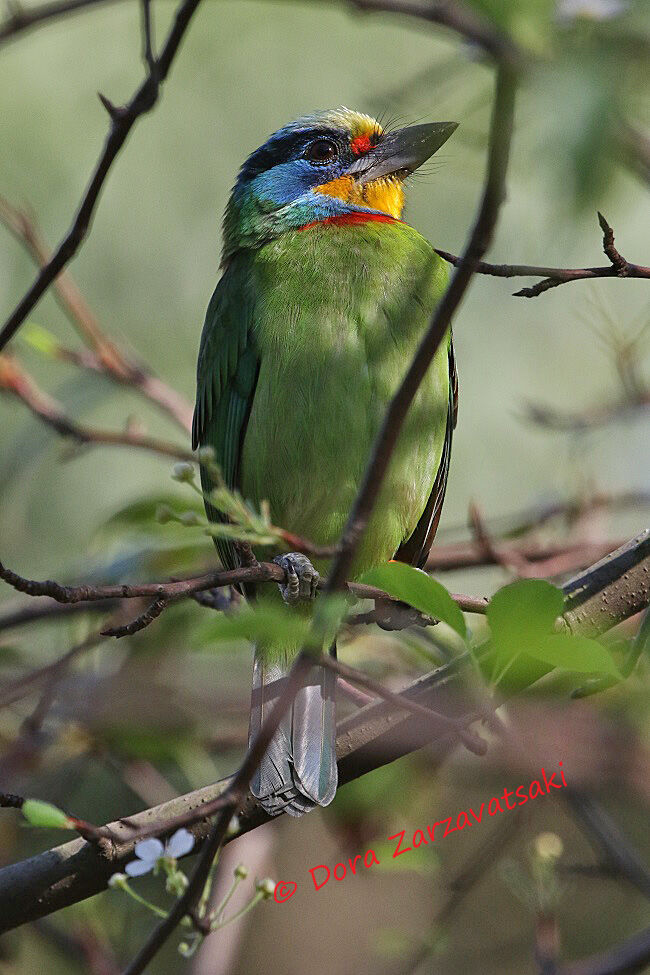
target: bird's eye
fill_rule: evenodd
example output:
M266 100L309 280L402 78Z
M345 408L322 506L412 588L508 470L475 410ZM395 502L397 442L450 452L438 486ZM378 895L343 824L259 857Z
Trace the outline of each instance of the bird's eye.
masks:
M338 155L338 148L335 142L329 139L321 138L310 143L305 152L305 156L310 162L319 163L327 163L333 161Z

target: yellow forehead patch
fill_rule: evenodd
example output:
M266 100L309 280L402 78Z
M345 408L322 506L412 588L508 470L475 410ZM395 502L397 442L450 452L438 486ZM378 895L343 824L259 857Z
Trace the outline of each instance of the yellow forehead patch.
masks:
M330 124L338 128L346 129L350 134L351 139L363 136L381 135L383 131L377 120L368 115L348 109L343 106L323 114L319 119L326 124Z

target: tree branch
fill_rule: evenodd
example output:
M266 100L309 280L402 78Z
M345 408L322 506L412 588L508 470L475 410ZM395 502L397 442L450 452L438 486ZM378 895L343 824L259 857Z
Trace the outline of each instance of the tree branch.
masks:
M41 270L33 284L8 318L0 332L0 351L17 331L44 293L60 272L73 257L87 235L94 210L111 167L138 118L151 110L157 102L160 85L166 78L182 39L200 0L182 0L177 9L174 21L158 61L155 74L150 73L125 107L109 111L111 118L111 126L98 162L69 231L48 262Z
M94 445L128 447L140 449L157 454L191 462L196 459L194 454L167 441L147 436L135 430L115 431L97 429L81 425L67 416L59 403L40 389L30 375L22 369L14 358L6 355L0 355L0 391L13 396L25 404L36 417L63 437L71 439L82 445Z
M54 292L61 307L89 348L78 353L53 342L51 351L58 358L106 376L118 384L132 388L166 413L185 431L191 430L192 406L174 389L152 374L141 363L136 362L108 338L69 273L63 270L53 283ZM40 268L46 267L52 255L33 217L26 211L12 206L6 199L0 196L0 220L24 247Z
M48 2L25 9L17 4L12 4L7 17L0 26L0 46L26 31L37 27L48 21L88 8L94 7L108 0L63 0L63 2Z
M189 828L199 843L210 831L206 813L217 804L225 805L224 793L234 780L227 779L141 812L123 822L110 823L110 829L121 841L101 840L98 847L77 839L49 851L0 870L0 933L51 913L103 890L111 874L121 869L132 856L134 827L154 834L161 823L168 825L178 816L200 817ZM650 602L650 530L595 565L593 581L588 571L564 585L568 607L564 617L573 632L589 635L605 631L633 615ZM337 752L340 782L345 783L434 741L433 759L441 762L458 736L440 738L418 717L408 715L403 709L382 701L361 709L340 723L337 732ZM458 708L452 704L464 662L458 659L411 684L399 695L448 714ZM269 817L248 797L241 808L239 834L267 822ZM616 613L601 613L598 602L611 606ZM599 586L599 599L593 598ZM581 612L575 612L580 599Z
M514 69L522 67L526 62L527 56L506 33L500 31L488 20L471 7L461 2L442 2L432 3L412 2L412 0L348 0L351 7L364 13L373 12L386 12L415 18L450 29L470 43L475 44L501 64Z
M497 265L479 261L473 267L476 273L497 277L538 276L544 279L531 287L515 292L513 296L526 297L535 297L553 288L573 281L597 278L635 278L650 279L650 267L634 264L623 258L615 247L613 231L601 213L598 214L599 223L603 232L603 249L611 264L603 267L591 267L567 269L528 265ZM437 253L457 268L462 259L444 250L436 249Z

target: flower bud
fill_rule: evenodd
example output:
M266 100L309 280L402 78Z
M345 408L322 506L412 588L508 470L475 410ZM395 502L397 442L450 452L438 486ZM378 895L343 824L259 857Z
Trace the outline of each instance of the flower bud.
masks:
M238 864L234 871L234 876L237 878L242 880L247 878L249 871L247 867L243 864Z
M128 883L128 878L126 874L117 872L110 876L107 882L109 888L114 889L124 889Z
M557 834L550 832L545 832L538 835L535 840L535 850L539 858L543 860L556 860L562 855L563 849L563 844L561 839Z
M204 446L198 449L198 456L199 462L206 465L214 461L216 456L213 448L209 446Z
M268 877L261 880L256 883L256 889L258 892L263 894L264 899L269 899L273 897L276 885L274 881Z
M174 465L172 471L172 478L177 481L190 483L194 481L195 475L195 470L193 464L186 462L179 462Z
M195 526L201 524L201 519L199 515L193 511L189 510L182 513L179 520L184 526L188 527Z

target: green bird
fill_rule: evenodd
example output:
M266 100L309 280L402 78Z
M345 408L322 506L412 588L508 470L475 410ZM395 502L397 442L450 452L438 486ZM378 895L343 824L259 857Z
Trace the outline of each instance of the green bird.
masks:
M322 546L336 544L357 493L381 421L447 284L447 267L420 233L402 221L405 179L443 145L457 126L451 122L425 124L389 131L364 114L341 108L299 118L273 134L242 166L224 214L222 276L208 305L199 351L193 445L212 448L226 484L253 502L269 501L273 522ZM438 524L446 486L457 407L457 384L451 334L438 350L408 414L367 531L356 555L353 577L392 558L418 566L425 564ZM296 816L332 801L337 789L333 674L317 667L313 681L298 693L251 782L251 791L272 816L285 811ZM251 740L270 710L299 647L256 647L250 727ZM281 595L290 604L314 599L319 571L301 554L276 555L287 576ZM239 564L234 546L223 538L216 542L222 564L230 569ZM214 485L204 466L201 477L206 496ZM206 510L212 521L226 518L207 502Z

